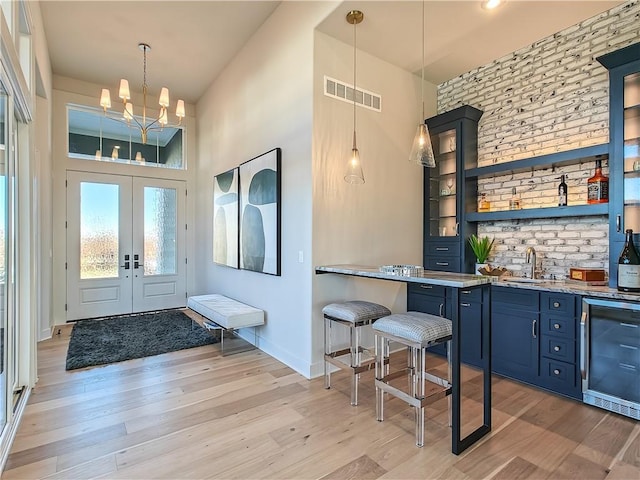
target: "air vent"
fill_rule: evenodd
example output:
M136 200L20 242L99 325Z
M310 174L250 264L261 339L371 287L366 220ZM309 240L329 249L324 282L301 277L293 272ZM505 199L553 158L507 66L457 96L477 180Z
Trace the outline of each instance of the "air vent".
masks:
M325 86L324 91L325 95L340 100L350 103L353 103L354 90L353 85L325 76L324 81ZM355 104L374 111L381 112L381 95L362 89L356 89L356 97Z

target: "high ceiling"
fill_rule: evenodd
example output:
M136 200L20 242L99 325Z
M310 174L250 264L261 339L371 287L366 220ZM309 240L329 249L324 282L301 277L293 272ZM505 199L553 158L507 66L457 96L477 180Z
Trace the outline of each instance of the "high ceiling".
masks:
M42 16L54 73L111 87L114 92L120 78L127 78L133 90L142 83L142 53L137 46L141 41L150 44L152 48L148 55L147 76L151 94L157 94L161 86L169 86L173 98L179 97L195 104L206 89L280 3L276 1L171 1L76 1L41 0ZM426 48L425 79L437 84L477 67L622 3L618 1L527 1L510 0L494 12L480 9L480 1L450 1L426 1ZM420 44L422 1L345 1L318 26L319 30L349 44L353 43L353 27L346 22L345 15L350 9L361 9L365 15L365 21L358 26L358 48L409 71L419 71L422 65Z

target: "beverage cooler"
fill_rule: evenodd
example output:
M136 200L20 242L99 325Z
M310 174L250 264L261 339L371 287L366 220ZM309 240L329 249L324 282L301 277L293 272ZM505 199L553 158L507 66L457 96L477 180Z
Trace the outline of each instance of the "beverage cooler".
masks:
M582 342L580 356L583 398L583 402L636 419L640 421L640 305L621 301L585 298L583 302L582 316L580 325Z

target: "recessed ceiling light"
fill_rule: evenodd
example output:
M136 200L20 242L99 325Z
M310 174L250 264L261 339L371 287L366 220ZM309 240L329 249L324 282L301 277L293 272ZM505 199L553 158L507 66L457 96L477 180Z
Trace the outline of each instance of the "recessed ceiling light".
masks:
M501 0L484 0L481 5L483 9L490 10L494 9L501 5L504 2Z

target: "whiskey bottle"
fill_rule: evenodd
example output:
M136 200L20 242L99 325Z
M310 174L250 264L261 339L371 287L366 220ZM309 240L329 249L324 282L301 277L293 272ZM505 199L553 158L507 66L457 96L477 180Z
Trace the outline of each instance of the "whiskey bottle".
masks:
M516 187L512 187L512 195L510 200L509 201L509 209L512 210L520 210L521 208L521 200L519 196L516 191Z
M566 176L565 175L561 175L561 181L558 187L558 206L566 206L567 204L567 200L568 194L567 185L565 181Z
M617 287L619 291L630 292L640 292L640 258L633 242L633 233L631 229L627 229L625 243L618 260L618 283Z
M591 204L598 203L607 203L609 199L609 179L602 174L601 160L597 159L596 162L596 166L594 175L588 179L588 194L587 203Z
M489 212L490 210L490 203L486 198L486 194L482 193L479 200L478 205L478 212Z

